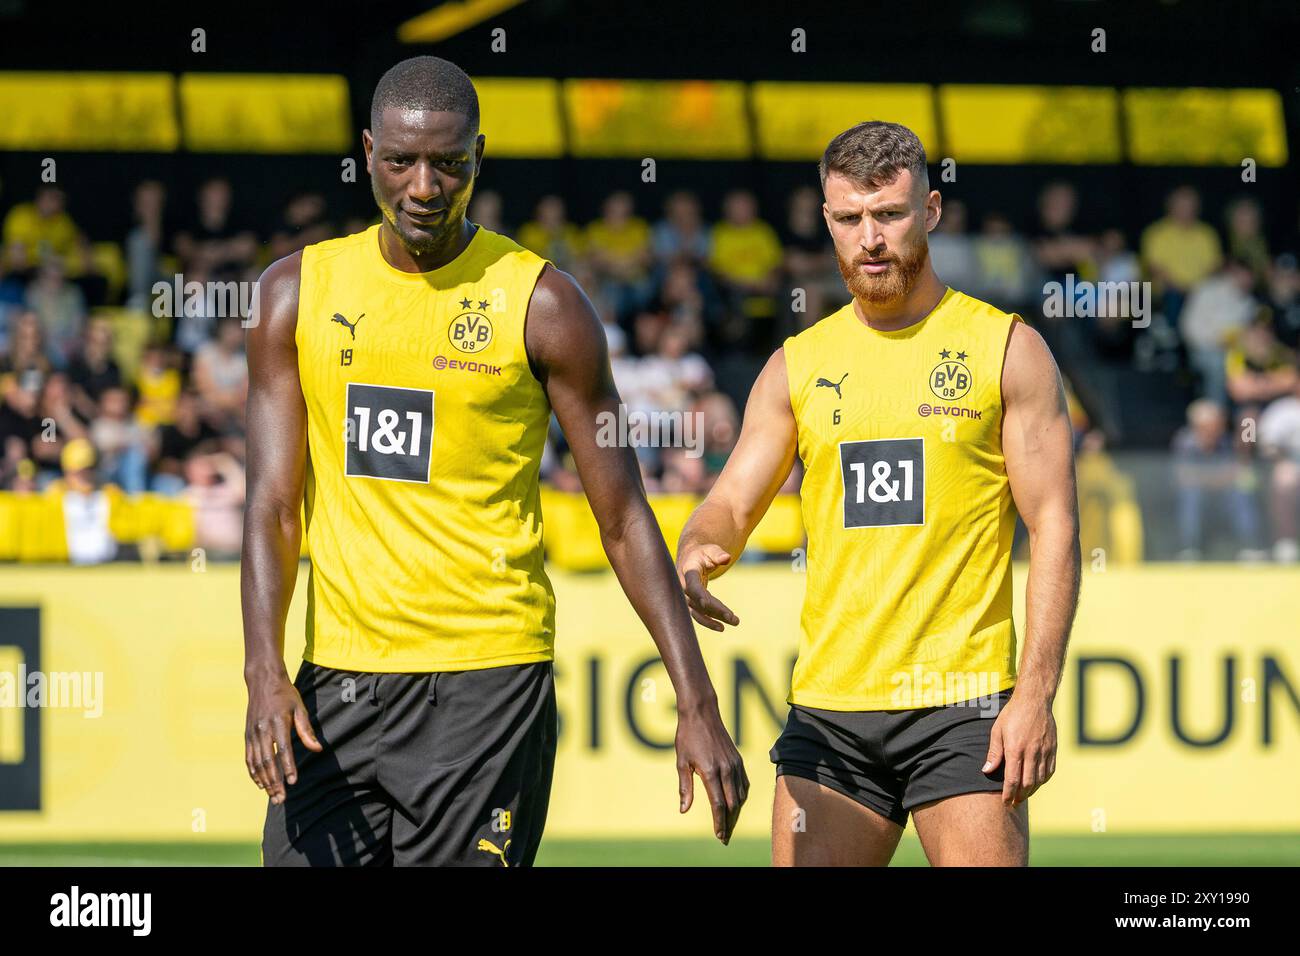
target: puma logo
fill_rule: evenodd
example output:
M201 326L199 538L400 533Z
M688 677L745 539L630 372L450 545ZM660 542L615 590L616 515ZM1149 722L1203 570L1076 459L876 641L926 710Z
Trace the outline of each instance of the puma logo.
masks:
M815 387L829 387L834 389L838 397L842 398L840 386L847 377L848 372L844 374L838 382L832 382L825 378L818 378Z
M506 857L506 853L512 841L506 840L503 848L499 848L486 839L479 839L477 846L478 851L488 852L499 857L504 868L509 866Z
M357 319L352 322L350 322L339 313L335 313L330 321L341 324L348 328L353 340L355 340L355 328L364 314L359 315Z

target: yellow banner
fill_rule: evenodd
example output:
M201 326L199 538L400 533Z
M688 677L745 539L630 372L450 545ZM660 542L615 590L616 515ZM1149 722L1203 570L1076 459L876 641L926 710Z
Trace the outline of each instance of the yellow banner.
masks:
M1125 89L1123 99L1130 156L1135 163L1147 165L1239 165L1248 158L1265 167L1285 167L1288 157L1283 99L1275 89L1211 89L1205 88L1151 89Z
M571 153L578 157L686 158L719 160L749 158L751 147L743 83L726 81L685 81L574 79L564 81L564 96L567 111Z
M480 130L486 137L485 152L490 157L517 158L556 158L564 155L564 140L561 116L560 88L557 81L549 79L513 78L476 78L474 82L480 105Z
M342 153L359 143L360 133L352 131L347 77L341 75L185 73L180 76L180 95L185 147L194 152L259 153Z
M760 152L763 158L775 160L819 160L833 137L863 121L878 120L901 123L917 134L932 164L940 160L934 108L933 88L924 84L879 84L759 82L752 85L754 113Z
M139 151L173 151L179 139L174 102L174 78L168 73L102 73L0 72L0 148L11 150L65 149L72 150Z
M939 86L939 102L945 138L944 153L959 163L1000 164L1058 163L1073 164L1109 164L1121 161L1117 91L1102 87L963 85Z
M244 691L238 569L229 565L8 569L0 580L0 840L258 840L265 807L243 768ZM1031 822L1039 833L1276 831L1300 829L1300 653L1294 635L1300 600L1293 569L1156 565L1087 572L1076 630L1055 712L1061 741L1057 775L1031 802ZM708 836L707 804L679 817L673 751L673 694L650 640L610 574L582 575L553 572L558 604L557 686L563 728L547 832L555 836ZM739 629L700 635L725 720L740 744L754 788L738 832L759 837L768 831L773 774L767 755L787 712L784 700L796 646L803 582L798 563L736 568L715 587L743 621ZM41 708L19 707L4 693L14 671L43 674ZM306 565L290 615L287 656L295 670L302 645ZM1017 608L1023 608L1023 568L1016 568Z

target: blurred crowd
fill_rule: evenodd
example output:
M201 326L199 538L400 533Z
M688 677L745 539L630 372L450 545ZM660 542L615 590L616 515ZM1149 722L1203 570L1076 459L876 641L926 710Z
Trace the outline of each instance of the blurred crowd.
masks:
M313 242L365 229L366 220L333 218L321 194L297 194L277 217L240 207L230 182L218 177L202 184L194 197L171 196L162 182L142 182L131 196L134 225L125 236L88 238L79 227L63 191L52 185L3 212L0 288L0 491L89 490L106 485L192 500L204 545L220 553L237 553L242 505L247 369L240 316L211 314L201 301L156 308L155 283L254 281L269 262ZM1108 365L1180 369L1194 383L1194 396L1168 455L1180 556L1204 557L1211 534L1228 541L1239 558L1296 561L1300 473L1300 278L1295 247L1272 248L1262 209L1248 196L1230 202L1221 223L1204 220L1196 190L1179 186L1166 197L1166 214L1131 237L1119 228L1083 229L1075 186L1058 181L1040 191L1035 221L1018 224L995 210L976 218L959 199L948 199L930 245L937 272L945 283L1025 317L1045 334L1069 376ZM589 294L605 326L615 381L628 410L692 420L682 441L636 449L648 491L707 492L737 440L743 399L762 362L780 342L848 301L823 221L820 193L805 186L794 190L780 208L766 209L744 188L706 197L682 190L648 210L628 191L609 194L594 221L574 222L560 196L543 196L525 223L503 223L501 197L482 190L471 205L470 219L506 234L573 274ZM1149 283L1151 309L1141 320L1100 307L1064 316L1043 313L1048 282ZM562 435L554 426L543 463L544 479L564 491L581 488ZM1080 457L1107 455L1105 429L1073 401Z
M1173 491L1174 556L1190 560L1215 557L1292 562L1299 559L1297 516L1300 506L1300 376L1296 356L1300 338L1300 232L1291 218L1268 224L1258 201L1244 194L1226 203L1221 222L1203 219L1200 194L1191 186L1177 186L1164 197L1164 215L1144 227L1132 242L1122 229L1081 227L1079 194L1073 184L1058 182L1047 185L1038 196L1037 221L1021 232L997 212L985 215L978 231L970 229L962 203L946 201L942 221L930 241L936 269L947 283L1026 317L1042 331L1061 364L1079 385L1096 370L1117 366L1172 374L1162 381L1188 381L1193 401L1171 395L1167 401L1185 403L1185 425L1171 437L1168 485ZM1086 457L1106 455L1107 436L1080 407L1074 409L1082 475L1116 473L1107 467L1092 468ZM1097 289L1104 282L1149 291L1120 310ZM1051 282L1074 294L1073 310L1043 309ZM1272 248L1269 226L1289 237L1281 248ZM1159 403L1159 395L1127 400Z

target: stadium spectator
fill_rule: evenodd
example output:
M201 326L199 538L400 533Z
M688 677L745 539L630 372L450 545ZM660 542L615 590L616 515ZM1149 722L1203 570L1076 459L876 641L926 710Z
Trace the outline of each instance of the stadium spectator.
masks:
M161 494L172 495L182 492L185 486L185 466L190 457L199 454L212 454L220 449L221 434L204 420L200 413L200 401L196 392L186 391L178 396L175 405L174 421L158 426L154 431L150 451L150 463L152 474L150 489Z
M657 381L650 361L658 349L659 340L668 321L662 313L645 310L637 315L632 323L634 354L622 354L612 357L611 364L613 376L621 398L630 412L650 413L660 409Z
M1258 437L1262 456L1272 464L1269 491L1274 533L1273 556L1278 562L1293 563L1300 559L1300 382L1289 395L1279 398L1267 407L1259 418Z
M661 493L698 495L707 491L711 484L704 458L689 449L678 447L662 449L662 473L658 481L658 489Z
M133 211L135 223L125 239L127 267L127 307L143 311L150 311L155 283L171 281L163 272L162 257L165 246L164 217L166 190L162 183L154 180L147 180L137 185L133 199Z
M680 190L671 194L665 202L664 216L655 227L653 237L653 253L662 266L683 259L697 266L707 262L710 249L709 234L703 220L698 198L689 191Z
M972 294L997 304L1001 307L1017 313L1026 313L1035 296L1034 277L1035 266L1027 242L1015 233L1010 222L1001 212L993 211L984 217L980 234L974 245L981 278Z
M1205 551L1204 525L1207 514L1227 512L1240 560L1260 558L1258 514L1251 491L1253 475L1240 459L1226 430L1227 419L1223 407L1208 399L1197 399L1187 409L1187 425L1176 434L1172 444L1180 551L1178 557L1183 560L1198 560Z
M90 269L89 247L83 235L66 210L66 198L62 189L52 185L43 185L37 191L33 202L14 205L5 218L2 226L5 269L21 273L33 272L39 265L52 257L64 262L69 275L81 275Z
M685 258L677 258L667 266L651 309L690 329L693 345L705 340L713 341L722 316L722 303L717 290L707 271Z
M730 299L728 311L732 320L722 331L723 346L739 343L748 345L751 351L765 351L772 338L772 325L776 312L775 300L784 253L776 232L769 224L759 218L757 201L753 194L745 190L733 190L726 195L723 205L723 219L712 228L710 266Z
M508 233L503 220L503 204L500 194L492 190L485 189L474 193L469 210L469 217L471 221L491 231L505 234Z
M4 450L7 474L12 478L19 462L26 460L35 463L34 448L41 435L41 421L38 413L39 397L39 386L29 380L25 383L17 376L7 375L0 380L3 384L3 397L0 406L0 445Z
M272 234L270 245L270 259L279 259L312 244L331 238L337 234L334 226L328 219L325 198L317 192L303 192L292 198L285 209L280 222Z
M175 353L163 344L152 344L145 349L134 383L137 399L136 418L143 426L150 427L169 423L174 420L178 396L181 392L183 380Z
M215 428L224 434L241 432L248 385L248 374L243 332L239 317L227 316L219 320L217 338L201 346L194 358L193 381L201 400L204 415Z
M1252 274L1255 288L1262 289L1267 281L1270 265L1270 256L1268 242L1263 230L1262 215L1258 204L1253 198L1243 197L1232 201L1227 207L1225 215L1227 242L1227 254L1245 264Z
M86 333L79 352L69 364L68 374L72 389L74 408L83 419L90 420L95 414L102 396L106 390L120 387L123 383L121 371L112 354L112 327L105 318L94 318L88 323Z
M1213 227L1200 220L1200 197L1191 186L1182 186L1169 194L1166 205L1167 215L1147 227L1141 239L1141 257L1148 272L1156 283L1162 299L1164 316L1171 327L1178 329L1183 306L1191 290L1220 267L1223 258L1220 240Z
M1273 315L1274 330L1283 344L1292 349L1300 348L1300 270L1295 254L1285 253L1276 258L1270 271L1268 290L1269 306Z
M713 388L713 374L708 364L698 353L691 351L691 332L688 326L675 322L667 322L659 333L655 353L642 361L643 388L650 389L653 411L685 411L695 396Z
M1124 564L1140 562L1142 555L1143 529L1134 489L1134 479L1123 471L1106 449L1105 436L1099 429L1085 431L1079 440L1076 461L1076 474L1080 519L1080 547L1084 556L1095 556L1100 549L1108 561Z
M4 438L0 432L0 490L17 493L31 493L37 490L35 464L26 452L26 445L20 438L11 435Z
M78 349L87 316L86 298L77 286L67 281L62 262L56 257L47 257L39 266L36 279L27 287L26 304L37 316L48 352L57 367L64 368Z
M704 394L696 401L692 411L700 416L703 439L703 453L702 458L708 485L698 490L705 493L722 469L734 448L739 437L740 419L735 405L729 397L717 391Z
M976 289L981 285L981 272L973 237L968 234L967 206L959 198L943 202L942 213L938 226L929 235L928 240L931 257L935 270L947 285L972 295L977 295Z
M69 441L60 456L62 478L51 484L51 491L61 496L69 561L79 565L96 564L111 561L117 556L118 545L110 529L110 503L108 497L99 486L95 474L96 453L92 443L82 437Z
M1137 256L1128 249L1124 233L1115 227L1103 231L1094 248L1095 262L1091 268L1100 283L1108 283L1112 287L1136 288L1134 284L1141 281L1141 269ZM1093 335L1093 344L1101 356L1108 359L1127 358L1131 356L1136 331L1131 298L1129 309L1121 314L1110 314L1108 296L1098 295L1096 314L1091 320Z
M132 416L130 394L118 386L103 391L99 413L90 424L89 439L99 455L98 477L103 484L115 484L128 494L142 493L147 486L148 433Z
M1223 405L1228 398L1227 385L1226 354L1231 345L1256 316L1259 305L1249 292L1254 281L1250 270L1241 260L1229 259L1219 273L1205 280L1193 290L1184 309L1182 324L1182 334L1192 366L1201 374L1201 396Z
M1269 322L1261 320L1249 325L1228 352L1226 357L1227 391L1233 402L1244 410L1265 408L1272 401L1290 393L1297 382L1296 356L1278 341Z
M618 317L610 302L597 292L591 298L594 307L601 321L603 330L606 336L607 347L611 356L625 354L627 349L627 336L624 330L618 323Z
M38 486L42 488L58 476L60 457L65 446L71 441L88 438L85 423L73 411L70 388L65 374L57 371L47 377L39 391L33 414L34 421L27 426L32 435L29 442L30 453L38 468Z
M582 231L567 219L566 207L560 196L546 195L537 203L534 219L520 227L518 240L521 245L555 264L560 269L571 271L583 249Z
M36 313L28 310L19 313L13 322L6 355L0 355L0 375L14 375L26 382L34 382L34 388L38 389L53 369L44 341L44 335Z
M212 558L237 558L240 552L242 533L242 512L245 496L245 475L243 467L233 456L225 452L191 455L185 462L186 487L183 494L194 510L195 543Z
M610 297L621 316L642 308L650 295L651 234L648 224L635 214L632 196L627 191L618 191L607 197L602 205L602 216L588 225L583 239L588 259L604 294Z
M1067 274L1073 274L1077 280L1087 278L1087 265L1094 257L1094 242L1091 237L1081 234L1075 224L1078 208L1078 196L1074 186L1064 182L1054 182L1045 187L1040 194L1038 204L1038 224L1033 236L1033 253L1048 281L1064 281Z
M194 357L205 344L214 337L221 310L214 297L206 294L206 289L215 287L209 284L221 281L203 265L193 264L184 273L184 288L204 289L204 294L192 295L184 291L180 300L173 302L173 340L191 365Z
M194 278L192 274L202 270L218 281L242 278L242 274L253 264L257 251L257 241L254 233L236 222L233 213L233 191L229 181L220 176L205 181L199 188L193 221L176 234L175 247L187 282Z

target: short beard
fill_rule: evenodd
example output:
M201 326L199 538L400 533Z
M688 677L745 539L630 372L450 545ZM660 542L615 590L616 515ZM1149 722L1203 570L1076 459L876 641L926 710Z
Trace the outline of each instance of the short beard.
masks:
M444 231L437 234L404 232L397 219L397 210L389 206L383 200L372 176L372 194L385 222L407 251L414 256L427 256L438 252L448 246L459 227L459 220L454 220L449 214L444 225ZM453 221L457 224L453 228Z
M874 275L860 271L858 266L873 257L863 254L859 255L852 263L846 264L843 258L836 254L837 264L848 289L855 299L875 305L885 305L899 301L907 296L915 285L928 258L928 239L923 235L919 244L905 259L890 255L891 268L881 275Z

